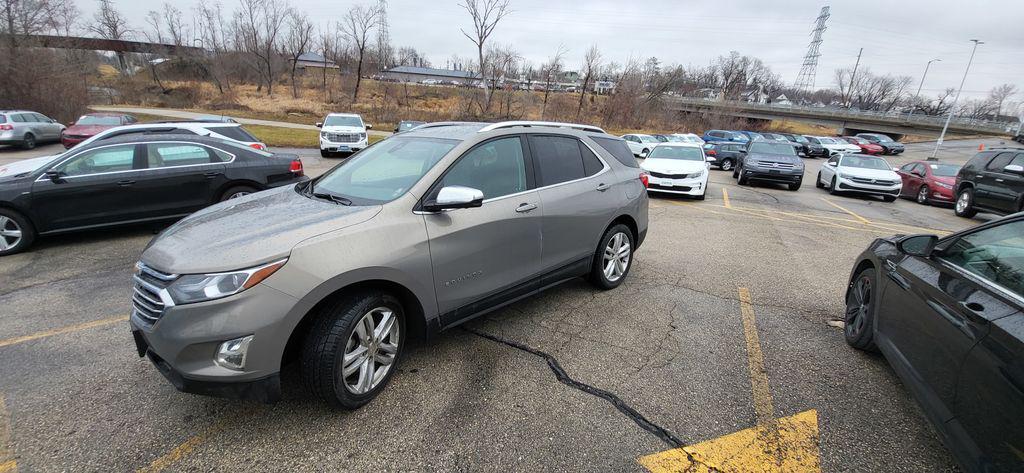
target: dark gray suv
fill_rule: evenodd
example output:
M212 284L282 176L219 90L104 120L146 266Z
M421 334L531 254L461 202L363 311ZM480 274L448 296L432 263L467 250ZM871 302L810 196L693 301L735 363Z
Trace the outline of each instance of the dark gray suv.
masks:
M613 289L624 281L649 225L646 179L623 140L588 126L529 122L443 123L425 125L375 144L310 182L253 194L209 207L180 221L155 238L143 252L135 277L131 324L139 355L147 356L180 391L274 401L280 396L280 371L291 361L297 361L307 387L325 402L351 409L367 403L385 387L408 339L436 333L573 278L587 276L598 288Z
M798 190L801 186L805 168L793 145L787 141L774 141L761 140L749 142L739 162L733 172L733 177L737 179L738 184L745 185L754 180L764 182L786 184L789 190L794 191Z

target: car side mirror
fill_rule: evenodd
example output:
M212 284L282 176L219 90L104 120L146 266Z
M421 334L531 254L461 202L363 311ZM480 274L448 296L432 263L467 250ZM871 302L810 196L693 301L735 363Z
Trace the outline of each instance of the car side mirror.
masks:
M71 121L73 122L69 122L67 126L68 127L74 126L75 122Z
M926 257L930 256L934 250L938 241L938 236L927 234L920 234L918 235L912 235L904 237L898 240L896 244L899 251L905 254L913 256Z
M371 124L365 124L365 129L367 129L368 130L373 128L373 125Z
M433 200L429 201L424 204L424 209L431 212L453 209L481 207L483 202L484 196L482 191L478 189L462 186L446 186L441 188L437 195Z
M836 167L837 165L837 163L833 162L828 162L827 165L831 167Z
M318 128L322 128L323 124L323 122L316 122L315 125Z
M58 183L62 181L61 175L60 171L54 170L47 170L44 174L49 180L55 183Z
M717 159L711 156L706 156L706 157L705 161L709 163L715 162L716 160Z
M747 153L747 150L743 149L739 149L741 150L737 150L738 153L745 154Z
M1011 164L1004 167L1004 172L1012 174L1024 175L1024 166Z

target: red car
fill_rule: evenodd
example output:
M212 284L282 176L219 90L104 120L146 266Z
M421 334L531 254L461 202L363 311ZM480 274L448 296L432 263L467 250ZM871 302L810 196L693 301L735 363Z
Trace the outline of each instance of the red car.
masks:
M897 171L902 179L901 197L914 198L919 204L954 204L954 187L957 174L962 166L928 161L914 161L903 166Z
M65 148L70 148L93 136L98 133L107 129L124 125L134 124L138 122L136 118L130 115L117 113L91 113L81 116L76 122L69 125L64 131L61 136L61 141Z
M883 153L884 149L882 146L872 143L862 138L854 136L841 136L842 139L861 148L862 153L873 155L879 155Z

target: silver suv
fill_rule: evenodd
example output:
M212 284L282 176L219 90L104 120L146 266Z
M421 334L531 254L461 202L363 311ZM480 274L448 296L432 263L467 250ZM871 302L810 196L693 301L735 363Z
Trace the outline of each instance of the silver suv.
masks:
M311 392L328 403L350 409L366 404L385 387L409 338L427 337L571 279L586 275L598 288L611 289L622 284L648 228L646 178L623 140L588 126L530 122L429 124L377 143L308 183L257 193L206 208L167 228L144 249L134 280L131 324L139 355L148 357L180 391L272 401L280 397L280 372L294 360Z
M0 110L0 145L16 145L26 149L33 149L38 143L59 141L65 126L46 116L36 112L20 110Z

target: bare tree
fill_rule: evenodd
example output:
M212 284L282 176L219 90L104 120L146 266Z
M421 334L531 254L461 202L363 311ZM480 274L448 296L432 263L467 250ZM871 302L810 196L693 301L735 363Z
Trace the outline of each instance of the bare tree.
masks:
M99 8L94 15L92 24L88 27L90 31L105 39L118 40L123 40L128 38L132 32L128 25L127 19L115 8L111 0L99 0ZM127 66L123 52L118 52L117 56L122 74L126 72Z
M230 90L230 83L227 71L227 57L229 53L229 39L233 34L229 26L224 20L220 4L215 2L212 6L201 2L197 7L195 12L199 36L205 48L212 57L201 57L198 62L214 82L220 93L224 93L225 89Z
M542 67L541 73L544 84L544 90L541 117L542 121L546 117L547 107L550 93L552 88L552 84L556 82L564 67L564 57L568 50L563 45L559 45L555 53Z
M1017 86L1007 83L995 87L990 91L989 100L993 101L996 104L995 115L1002 115L1003 106L1006 100L1017 93Z
M299 96L296 78L297 65L300 57L309 51L313 41L313 25L305 14L293 11L290 16L288 37L285 43L287 51L291 63L290 74L293 98L298 98ZM326 63L323 68L326 69Z
M353 94L353 103L357 100L360 87L365 56L369 42L371 32L378 26L381 12L380 8L361 5L355 5L349 9L339 25L339 29L351 42L356 51L358 58L358 63L356 73L356 82Z
M318 34L316 47L320 52L325 61L324 67L321 69L322 91L325 102L329 103L333 102L332 88L328 87L328 60L336 60L337 53L336 52L338 42L337 33L330 28L325 30L320 30Z
M487 82L488 78L484 76L486 72L485 53L486 42L501 19L510 13L509 0L466 0L461 5L470 15L474 24L472 36L463 29L462 33L476 45L478 52L478 64L482 82ZM492 93L490 87L484 87L484 99L481 112L486 115L490 107Z
M290 15L291 9L286 2L275 0L240 0L240 9L235 12L234 23L236 32L245 51L255 57L256 61L255 69L262 80L267 86L267 94L272 96L273 84L275 77L275 61L280 46L282 31L287 20Z
M184 21L182 11L169 3L164 3L163 16L165 26L167 30L169 42L176 46L181 46L185 43L189 33Z
M578 106L576 114L577 121L581 114L585 96L591 81L600 69L601 65L602 56L596 45L592 45L585 54L582 69L584 76L581 88Z

